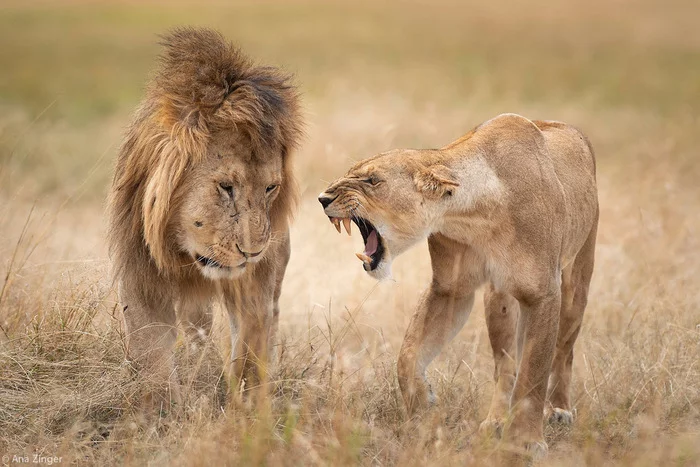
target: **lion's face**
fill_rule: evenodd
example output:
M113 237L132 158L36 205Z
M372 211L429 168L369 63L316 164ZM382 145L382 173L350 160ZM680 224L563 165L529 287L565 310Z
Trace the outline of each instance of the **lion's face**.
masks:
M392 260L410 247L428 236L431 230L433 218L426 207L435 201L436 196L423 182L428 169L419 162L418 151L408 150L394 150L362 161L350 169L346 175L331 183L319 197L325 213L339 231L341 221L349 233L351 220L357 225L365 243L364 252L356 254L363 262L363 268L372 276L378 279L390 277Z
M205 277L212 279L230 279L241 275L249 264L261 261L272 238L272 232L270 211L283 183L283 162L281 153L270 150L266 153L254 150L247 137L235 131L213 134L204 160L191 169L179 192L178 214L175 227L177 247L188 256Z

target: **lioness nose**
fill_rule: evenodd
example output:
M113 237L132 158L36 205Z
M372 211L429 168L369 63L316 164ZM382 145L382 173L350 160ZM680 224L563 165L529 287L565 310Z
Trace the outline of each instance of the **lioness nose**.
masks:
M319 201L322 205L324 209L329 205L332 203L335 198L332 198L323 193L322 192L318 198Z

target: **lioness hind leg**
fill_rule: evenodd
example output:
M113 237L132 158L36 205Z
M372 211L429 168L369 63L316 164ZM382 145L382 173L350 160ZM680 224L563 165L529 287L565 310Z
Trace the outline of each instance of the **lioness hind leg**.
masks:
M511 399L511 409L512 419L508 437L528 446L545 446L543 424L543 414L547 392L547 384L556 347L556 340L561 303L561 291L556 277L551 277L549 285L544 285L536 288L537 294L526 296L519 300L520 312L517 329L518 369L516 380Z
M561 307L556 350L548 382L547 397L547 402L545 406L545 420L550 423L573 424L573 415L569 402L569 390L571 375L571 365L573 356L572 348L580 327L580 320L577 320L573 308L573 302L576 286L573 273L574 263L562 271L561 298Z
M433 235L428 239L433 269L433 280L430 287L422 299L408 327L399 355L397 369L399 385L409 416L427 407L434 401L434 396L425 376L425 370L446 344L450 342L465 324L473 305L475 288L480 284L481 277L474 267L480 264L478 258L469 248L451 241L440 235Z
M505 292L497 292L491 283L484 292L484 300L486 321L495 364L494 374L495 386L494 392L487 417L481 424L479 430L483 435L500 437L504 424L509 412L511 397L516 378L516 329L519 312L519 304L515 298Z
M574 345L580 331L583 315L586 307L590 281L593 272L596 229L594 228L575 260L570 271L564 271L562 282L562 301L556 351L549 380L548 391L547 419L551 422L569 424L573 422L573 410L570 399L570 394Z

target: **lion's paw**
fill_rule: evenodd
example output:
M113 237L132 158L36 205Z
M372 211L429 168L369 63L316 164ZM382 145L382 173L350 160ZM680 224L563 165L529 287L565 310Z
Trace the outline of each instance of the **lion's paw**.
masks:
M559 408L552 408L550 412L547 417L549 424L556 424L568 426L572 425L574 420L574 412L567 410Z
M427 387L427 408L431 408L437 405L438 400L436 395L433 390L431 385L428 382Z
M525 443L525 449L529 457L533 460L538 460L542 459L547 456L548 450L548 444L544 441L533 441Z
M483 437L500 439L503 434L503 428L504 424L503 421L497 418L490 418L490 417L481 422L479 429L479 434Z

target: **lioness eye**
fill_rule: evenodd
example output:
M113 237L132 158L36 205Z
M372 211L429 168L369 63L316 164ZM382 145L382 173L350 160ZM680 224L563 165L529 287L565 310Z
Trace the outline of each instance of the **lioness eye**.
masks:
M362 180L364 182L370 184L374 186L378 184L380 182L379 179L374 176L371 176L367 178Z
M233 186L225 183L219 183L219 187L229 198L233 198Z
M267 186L266 191L267 194L271 193L278 188L279 185L274 184L270 184L272 185Z

